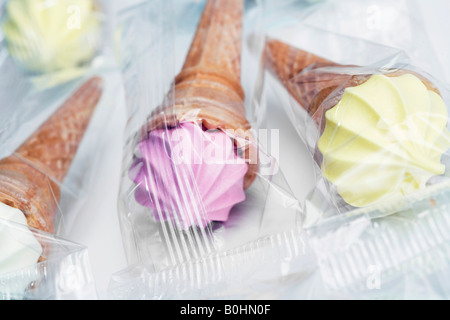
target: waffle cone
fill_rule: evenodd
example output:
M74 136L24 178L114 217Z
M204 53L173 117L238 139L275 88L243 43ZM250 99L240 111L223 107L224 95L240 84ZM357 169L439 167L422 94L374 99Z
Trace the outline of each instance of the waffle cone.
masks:
M324 113L338 103L344 94L344 90L348 87L353 87L364 83L372 74L362 74L354 75L343 72L339 73L335 67L354 67L356 66L343 65L336 63L311 53L294 47L288 44L278 40L267 38L264 53L264 59L265 67L280 81L290 94L312 118L320 129L324 130ZM420 75L414 72L406 70L397 70L384 74L387 76L398 76L405 73L411 73L417 76L425 85L429 89L439 93L435 86L427 79Z
M29 138L10 156L0 161L0 202L20 210L25 214L28 226L50 233L54 233L54 219L59 205L60 193L59 185L63 180L67 173L73 160L102 92L101 86L102 82L100 78L92 78L85 83Z
M181 71L175 79L173 96L169 94L167 106L154 113L148 130L170 126L175 126L180 122L193 122L200 123L207 129L220 129L236 138L236 145L244 151L245 159L249 161L249 169L244 180L244 189L248 188L256 177L258 169L256 148L250 131L251 127L246 117L244 102L245 97L241 82L242 17L243 13L243 0L209 0L205 7L195 35Z

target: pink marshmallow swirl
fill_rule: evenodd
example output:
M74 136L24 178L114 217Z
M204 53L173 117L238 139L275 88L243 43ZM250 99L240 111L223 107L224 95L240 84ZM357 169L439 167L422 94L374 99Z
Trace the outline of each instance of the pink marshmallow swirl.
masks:
M136 184L135 198L138 203L153 210L156 220L163 221L170 219L179 227L186 229L194 225L204 227L213 221L227 221L231 208L236 204L245 200L245 194L243 188L244 177L248 169L247 163L237 155L233 140L220 130L212 131L205 131L198 125L189 122L185 122L175 129L167 130L154 130L149 133L149 137L137 144L139 155L135 156L134 161L129 173L131 178Z

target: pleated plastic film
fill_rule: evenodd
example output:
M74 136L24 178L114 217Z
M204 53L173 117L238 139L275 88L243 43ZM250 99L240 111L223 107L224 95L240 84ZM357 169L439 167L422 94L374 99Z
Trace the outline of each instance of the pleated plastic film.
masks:
M117 73L116 58L107 37L103 35L107 28L106 12L102 10L97 1L73 1L69 0L47 1L8 0L0 2L0 113L0 201L1 219L19 221L25 226L10 227L2 221L2 241L0 253L0 276L3 285L0 294L5 299L55 299L93 297L95 293L88 263L86 248L64 240L76 223L81 209L89 197L93 183L97 183L96 171L101 165L101 146L109 139L104 133L117 105ZM11 266L25 267L21 263L23 256L28 257L29 266L23 270L13 271ZM28 233L27 241L22 241L20 235ZM20 288L13 288L16 280ZM41 255L37 254L37 250L42 250Z
M96 287L92 273L87 248L83 246L54 236L36 229L32 229L25 225L6 220L0 219L1 238L0 252L9 256L2 256L0 260L0 300L88 300L97 299ZM11 263L20 261L20 268L11 269ZM39 258L39 262L35 262L25 258L30 255ZM44 252L43 248L49 249Z
M345 216L333 218L311 229L311 243L316 253L321 275L329 297L357 299L449 299L449 232L450 224L448 208L449 204L449 194L448 183L432 187L423 194L409 197L400 203L389 203L372 210L350 213Z
M108 290L110 299L129 300L146 300L211 299L225 300L230 299L291 299L296 297L291 293L301 289L302 283L317 271L316 261L309 245L308 239L296 228L280 233L276 233L266 236L242 246L223 252L218 252L198 260L185 262L174 267L158 272L152 271L152 266L136 265L113 275Z
M204 8L207 1L176 6L169 1L144 3L123 12L117 32L121 50L120 54L127 99L128 120L125 137L122 178L119 203L119 215L126 252L130 266L140 262L152 266L158 271L187 261L199 259L212 253L230 249L269 233L282 230L296 224L299 211L298 202L292 194L273 156L259 145L257 127L241 136L238 130L207 130L212 135L202 142L212 146L219 141L238 141L235 150L238 158L230 158L230 166L219 165L214 169L204 173L202 166L190 166L177 157L180 144L172 130L177 122L175 109L171 107L177 93L173 83L183 64ZM243 183L242 176L237 176L244 166L244 155L250 150L258 159L258 173L251 185L245 192L242 187L225 196L229 183L233 186ZM251 14L259 7L252 1L247 1L243 13L242 63L257 68L260 61L250 55L245 38L252 26L246 19L257 19L257 15ZM193 130L194 134L204 134L197 121L202 119L202 106L185 113L184 120L193 122L185 127L185 131ZM210 212L219 212L224 208L213 205L229 199L235 201L226 220L216 223L209 218ZM255 73L242 73L241 82L246 94L246 100L251 101L253 90ZM205 155L196 150L193 142L187 144L195 161ZM150 161L137 163L136 159L150 156ZM157 130L152 126L154 119L159 119ZM152 145L143 146L143 141L150 141ZM249 123L253 118L249 112ZM219 0L210 3L224 3ZM230 108L235 107L231 101Z

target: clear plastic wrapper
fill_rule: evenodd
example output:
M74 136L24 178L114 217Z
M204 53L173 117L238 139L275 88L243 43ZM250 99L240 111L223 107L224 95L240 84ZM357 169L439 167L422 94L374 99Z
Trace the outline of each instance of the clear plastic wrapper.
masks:
M374 208L366 209L331 218L309 229L311 244L316 255L322 281L323 297L338 299L448 299L450 293L449 289L448 236L449 238L448 221L449 183L431 186L421 193L404 197L402 201L387 202Z
M265 68L271 72L264 87L268 90L275 90L301 139L305 144L312 158L316 179L313 190L306 201L304 216L304 225L311 225L321 218L376 204L422 190L428 186L446 180L449 142L448 127L448 84L417 67L407 53L392 47L388 47L357 38L353 38L308 26L294 19L288 20L285 24L268 32L264 55Z
M416 7L404 2L385 2L327 1L307 13L298 11L288 4L267 13L278 15L278 20L272 16L271 21L284 22L268 25L264 63L267 72L264 85L264 94L272 93L279 98L279 104L289 116L299 136L299 143L303 143L311 156L315 179L311 184L312 190L305 200L302 225L307 233L318 263L317 286L321 288L319 295L307 295L303 297L347 299L448 299L448 264L446 219L448 202L448 122L449 86L442 77L442 68L436 61ZM372 28L372 13L376 8L378 28Z
M136 265L113 275L108 292L111 299L129 300L172 299L256 300L355 299L405 300L449 299L449 265L448 258L449 232L448 210L449 196L448 185L437 185L427 189L423 194L404 197L402 202L387 202L379 206L330 218L303 231L297 228L267 236L230 251L219 253L155 273L150 266Z
M21 217L20 222L31 228L53 236L63 238L69 234L85 201L89 196L91 184L96 178L96 169L100 165L102 146L107 138L103 132L117 106L115 94L118 84L111 75L117 72L116 57L108 38L100 36L108 28L106 14L101 11L97 1L71 0L47 1L9 0L1 2L0 23L0 98L1 103L0 134L0 218ZM43 246L43 257L52 257L53 245ZM50 298L50 293L46 293L42 298ZM56 244L63 240L55 239Z
M1 106L0 157L4 163L26 163L31 166L24 173L36 168L35 176L42 173L41 182L48 179L49 199L53 196L54 202L50 207L57 209L51 214L55 217L54 228L46 230L59 235L63 235L70 231L75 214L88 194L90 185L95 177L95 168L99 165L102 141L107 138L102 133L117 106L116 99L113 94L119 85L111 75L117 72L116 57L109 38L97 36L109 28L106 12L99 11L99 2L65 0L49 2L41 1L14 0L2 2L0 60L0 92ZM82 51L88 42L94 48L89 55L90 59L83 57L75 58L76 52L72 52L73 59L64 60L66 50ZM39 70L32 70L17 57L30 59L36 62L42 60ZM55 60L61 59L66 63L51 65L52 56ZM55 25L40 20L52 16ZM44 55L45 51L51 57L36 58L38 54ZM42 52L28 52L38 46ZM38 24L32 32L25 31ZM11 49L12 43L17 44L17 48ZM63 40L68 37L68 44Z
M283 232L275 232L233 249L190 260L156 272L153 264L135 264L113 276L109 292L113 299L181 299L186 297L196 299L413 299L448 298L448 274L447 231L448 184L446 176L436 177L415 192L384 200L363 208L357 208L342 203L341 198L322 176L319 163L313 161L317 179L313 191L305 203L302 222L303 230L296 228ZM384 73L406 69L421 77L425 76L437 87L444 101L448 101L448 86L437 78L435 73L431 76L411 63L411 57L397 47L385 46L359 38L354 38L298 22L312 12L320 16L322 1L307 7L301 2L264 2L271 23L265 25L271 30L270 36L301 48L302 41L307 44L306 50L329 59L332 52L335 62L346 66L330 66L320 71L311 67L303 74L299 74L293 83L311 83L312 75L335 74L345 77L362 76L376 72ZM279 81L267 76L256 91L256 99L251 102L252 117L260 126L266 119L265 100L257 97L264 90L273 91L279 99L277 107L285 109L313 160L318 159L316 146L319 136L318 123L299 104ZM436 132L443 133L448 118L441 115L428 118L425 113L415 119L418 123L431 124L431 118L445 120ZM258 57L259 44L265 33L246 39ZM407 16L401 11L402 25L417 31ZM447 162L444 154L441 162ZM425 34L417 32L419 38Z
M117 32L120 43L120 58L123 67L128 113L119 206L119 215L125 249L129 265L142 264L149 270L156 272L237 247L266 235L296 226L300 204L292 194L270 150L261 147L259 140L276 138L266 131L258 132L250 109L256 76L251 70L258 70L259 60L252 56L245 40L257 25L259 4L252 1L186 1L181 6L168 2L145 2L123 12ZM241 63L246 69L241 76Z
M87 248L83 246L27 226L23 221L17 220L18 215L14 218L0 219L0 244L0 300L92 300L97 299L95 284L91 271Z
M318 272L316 258L308 239L297 227L280 233L274 233L227 251L214 253L201 259L192 260L158 272L154 272L152 266L139 264L126 269L113 275L108 290L109 298L119 300L181 300L185 299L196 300L260 300L291 299L320 297L324 291L320 276Z
M445 12L447 3L441 0L436 0L426 3L415 0L403 0L394 2L386 0L371 0L363 2L356 0L328 0L320 2L310 10L302 14L302 23L314 27L334 33L357 38L404 51L414 61L414 65L428 72L438 79L443 79L446 73L439 60L439 52L435 51L434 41L444 42L448 40L434 37L435 28L431 27L434 19L440 22L440 29L445 30L449 24L439 15L441 11ZM280 4L275 4L278 8L280 8Z
M4 0L1 6L1 29L2 59L14 64L18 73L25 74L35 87L46 88L81 77L98 65L101 59L99 54L104 49L107 29L107 13L103 8L100 0L60 0L56 1Z

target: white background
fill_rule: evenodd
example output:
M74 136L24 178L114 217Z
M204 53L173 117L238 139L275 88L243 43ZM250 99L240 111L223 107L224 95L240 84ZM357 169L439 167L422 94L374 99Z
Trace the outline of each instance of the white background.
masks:
M122 243L117 211L117 198L120 180L122 152L122 132L125 125L126 116L124 108L119 108L117 113L113 115L112 120L105 133L109 137L107 145L103 146L102 163L98 172L98 176L86 205L80 213L75 225L68 236L70 240L88 247L92 271L96 282L99 298L106 298L106 291L112 274L121 270L127 266ZM283 112L276 112L276 102L273 97L269 97L268 102L269 116L269 127L280 129L280 151L279 160L281 168L295 195L302 200L313 184L313 175L310 168L310 158L289 120ZM450 44L448 14L450 10L450 2L446 0L435 0L433 1L419 1L424 17L425 27L438 60L442 67L447 83L450 83ZM112 11L118 8L126 1L109 1ZM122 93L118 93L118 98L123 99ZM120 99L117 103L124 103Z

